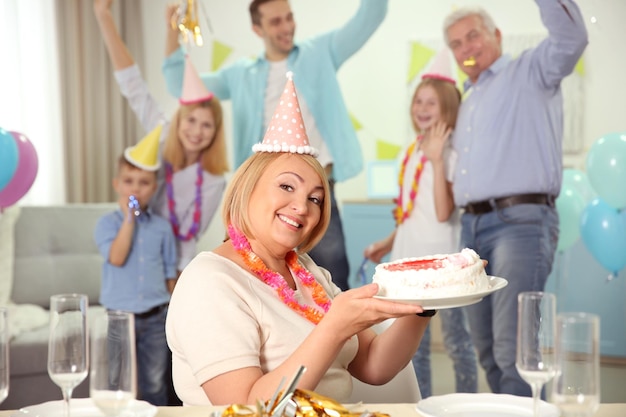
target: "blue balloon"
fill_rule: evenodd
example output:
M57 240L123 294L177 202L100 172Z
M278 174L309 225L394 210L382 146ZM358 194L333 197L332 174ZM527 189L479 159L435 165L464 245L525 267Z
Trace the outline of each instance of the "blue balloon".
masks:
M605 268L615 275L626 266L626 211L621 212L608 204L601 199L597 198L587 205L582 214L581 219L581 237L586 247L597 261Z
M626 133L610 133L600 138L593 144L588 153L586 161L586 167L588 176L591 184L598 195L602 199L612 207L618 209L626 208Z
M0 128L0 191L10 182L14 175L18 165L19 154L17 145L12 134L4 129Z
M575 188L584 200L586 204L598 196L597 195L592 186L586 173L578 169L567 168L563 170L563 178L562 183L564 187L568 185Z
M580 218L582 213L586 206L586 202L575 187L573 185L564 183L561 189L559 196L556 200L556 208L559 215L559 238L557 246L557 251L564 251L573 245L580 238Z

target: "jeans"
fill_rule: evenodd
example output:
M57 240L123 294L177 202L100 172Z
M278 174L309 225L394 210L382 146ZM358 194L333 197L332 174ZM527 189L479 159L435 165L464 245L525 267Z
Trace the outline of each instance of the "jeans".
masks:
M157 313L144 318L135 317L136 346L138 388L138 398L146 401L156 406L168 406L169 393L168 388L171 384L171 353L167 344L165 332L165 324L167 308L163 308Z
M440 309L437 314L440 316L445 348L448 355L452 360L455 374L455 382L456 392L476 393L478 388L477 375L477 359L468 329L465 314L462 308ZM419 347L412 360L421 394L422 399L432 396L430 350L431 339L430 324L426 329Z
M311 258L320 266L326 269L330 272L333 282L344 291L349 289L349 265L346 252L345 241L341 219L335 197L334 186L334 182L330 180L329 184L331 192L331 214L329 226L324 236L313 249L308 252Z
M486 268L488 275L502 277L508 281L508 286L484 298L481 302L466 307L473 341L479 356L479 362L485 371L488 384L493 392L525 396L531 396L530 386L519 376L515 366L516 352L518 293L526 291L543 291L547 279L551 271L558 240L559 227L558 215L556 209L545 205L529 204L521 204L480 215L464 213L461 220L462 224L461 245L475 250L481 257L489 262Z

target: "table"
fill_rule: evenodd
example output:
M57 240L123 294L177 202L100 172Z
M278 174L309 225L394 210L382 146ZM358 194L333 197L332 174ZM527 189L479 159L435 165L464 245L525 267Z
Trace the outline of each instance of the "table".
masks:
M206 417L210 416L211 411L220 410L224 407L204 406L198 406L196 407L160 407L156 417ZM415 404L365 404L361 406L363 410L373 411L386 413L393 417L421 417L422 415L417 412L415 408ZM610 404L601 404L594 417L622 417L626 416L626 403L614 403ZM0 417L8 417L12 415L14 411L5 410L0 412Z

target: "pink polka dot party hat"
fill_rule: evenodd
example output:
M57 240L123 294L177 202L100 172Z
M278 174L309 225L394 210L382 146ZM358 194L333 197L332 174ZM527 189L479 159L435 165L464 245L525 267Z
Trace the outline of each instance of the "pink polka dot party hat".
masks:
M293 80L293 72L287 72L287 82L280 99L274 114L267 129L262 142L255 144L252 148L254 152L283 152L303 154L308 154L317 158L318 152L314 147L310 146L308 137L305 128Z

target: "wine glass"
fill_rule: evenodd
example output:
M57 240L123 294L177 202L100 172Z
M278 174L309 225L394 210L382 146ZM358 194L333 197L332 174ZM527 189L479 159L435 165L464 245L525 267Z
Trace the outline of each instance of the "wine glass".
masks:
M554 377L555 371L554 344L555 333L556 299L555 295L547 292L523 292L518 295L518 319L516 367L520 375L531 387L533 399L533 415L537 417L539 413L539 399L543 386Z
M88 296L83 294L62 294L50 296L50 329L48 349L48 373L53 382L62 389L65 416L69 417L70 411L70 401L73 389L87 377L89 360L88 353L87 322Z
M92 325L91 336L90 396L95 404L106 416L111 417L117 416L130 405L136 396L137 385L134 317L132 313L117 311L106 311L96 317Z
M0 404L7 398L9 391L10 370L9 361L9 354L10 344L9 346L10 336L8 318L8 309L1 306L0 311Z
M585 313L562 313L557 316L556 345L556 358L557 370L552 388L552 402L559 407L564 417L588 417L594 414L599 407L600 393L600 381L599 344L600 320L597 315Z

